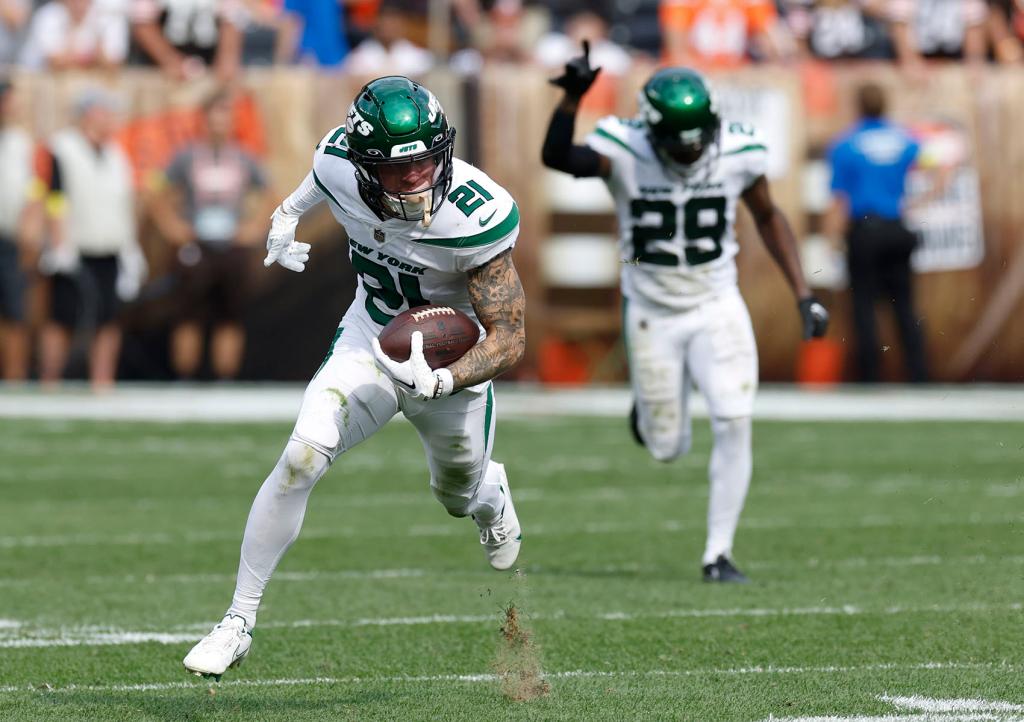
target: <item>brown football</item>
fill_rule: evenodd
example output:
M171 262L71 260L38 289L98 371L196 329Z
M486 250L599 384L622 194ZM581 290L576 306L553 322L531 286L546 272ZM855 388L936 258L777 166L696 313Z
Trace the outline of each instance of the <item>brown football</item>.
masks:
M432 369L446 367L467 353L479 340L479 327L468 315L456 309L441 305L426 305L412 308L398 315L386 325L378 337L382 350L391 358L397 361L407 361L411 352L411 337L413 332L420 331L423 335L423 347L425 359Z

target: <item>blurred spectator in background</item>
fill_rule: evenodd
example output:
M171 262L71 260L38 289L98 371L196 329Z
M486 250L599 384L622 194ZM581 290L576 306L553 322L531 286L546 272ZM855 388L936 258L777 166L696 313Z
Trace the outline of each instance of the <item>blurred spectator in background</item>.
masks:
M1021 41L1024 36L1024 0L988 0L989 9L988 16L988 33L993 55L997 61L1004 63L1019 63L1024 57L1024 48Z
M284 0L284 8L297 20L300 36L297 53L300 62L327 68L337 67L343 62L349 51L344 12L344 0Z
M238 0L131 0L130 15L132 35L132 61L141 64L158 65L165 73L178 80L194 79L212 68L220 80L232 78L238 71L241 57L242 41L241 28L245 23L244 9Z
M407 39L407 15L397 8L385 6L379 10L372 37L361 42L349 55L344 64L345 71L360 77L374 77L388 75L418 76L426 72L433 66L433 56L429 51Z
M534 57L539 64L550 70L562 69L568 61L578 56L582 41L586 39L590 44L590 57L592 66L601 68L602 73L617 76L626 75L632 64L632 57L626 49L608 38L608 23L596 11L584 10L567 18L563 32L552 32L545 35L539 40L534 52Z
M30 134L15 125L14 93L8 82L0 78L0 347L2 351L0 363L5 381L23 381L27 377L29 349L26 321L26 303L27 275L23 266L26 218L34 173L33 161L34 144Z
M831 211L833 233L845 228L856 337L856 352L861 381L879 382L879 346L874 305L879 296L887 299L893 306L903 346L903 353L910 382L924 382L928 379L920 320L914 312L911 255L918 239L904 224L903 217L907 175L918 157L919 146L907 130L885 119L886 101L883 89L873 84L867 84L858 89L858 103L861 121L835 142L829 152L832 176L833 205Z
M282 0L242 0L245 11L245 23L243 35L242 63L247 66L254 65L260 66L289 64L294 60L301 30L301 21L295 14L286 11Z
M660 0L659 17L663 34L664 62L673 65L734 67L745 63L750 56L774 62L789 54L792 45L787 32L781 23L773 0Z
M448 59L449 67L457 73L466 76L472 76L480 73L485 63L492 62L521 64L529 61L529 55L526 48L527 36L524 26L524 12L521 0L497 0L489 12L480 14L479 21L470 33L473 46L464 48L453 53Z
M378 12L381 4L381 0L344 0L344 7L346 18L346 35L348 47L354 47L367 38L371 36Z
M111 3L98 0L50 0L35 12L19 56L19 64L30 69L49 69L53 70L113 67L121 65L127 56L128 32L126 17Z
M962 59L972 63L985 61L987 53L986 26L987 7L984 0L890 0L889 5L892 22L891 31L898 60L904 68L916 72L922 67L922 58Z
M869 59L892 58L894 52L888 34L886 0L785 0L782 4L785 10L786 21L802 55L829 60L843 58L862 58Z
M0 67L7 66L14 63L21 44L23 34L31 12L31 0L0 0Z
M88 90L76 100L75 125L56 133L49 144L52 157L47 205L50 221L49 239L39 267L51 277L50 317L44 327L41 340L41 381L52 385L62 380L73 332L89 339L89 377L95 389L110 386L115 380L122 333L118 324L119 296L130 296L140 282L145 268L137 247L132 170L128 158L115 141L116 111L114 99L100 90Z
M163 233L177 249L182 281L181 296L181 322L172 334L172 364L181 379L195 379L201 368L206 325L211 328L211 367L217 379L226 380L238 376L246 341L241 320L247 298L247 277L252 249L263 244L269 225L269 217L276 204L259 163L231 139L233 123L231 95L221 90L204 103L206 138L178 152L166 171L167 191L158 194L154 212Z

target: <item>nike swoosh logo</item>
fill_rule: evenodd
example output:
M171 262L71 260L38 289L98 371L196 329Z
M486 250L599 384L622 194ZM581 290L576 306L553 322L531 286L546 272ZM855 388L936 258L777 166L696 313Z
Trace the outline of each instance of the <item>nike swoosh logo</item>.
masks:
M496 210L489 215L485 218L479 220L479 225L482 227L488 224L495 214Z

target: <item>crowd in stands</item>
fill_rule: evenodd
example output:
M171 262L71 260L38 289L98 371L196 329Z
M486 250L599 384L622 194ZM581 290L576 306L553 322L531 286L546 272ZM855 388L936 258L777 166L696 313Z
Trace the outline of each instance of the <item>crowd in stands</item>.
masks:
M733 67L748 62L784 62L805 59L891 59L913 70L927 58L954 58L972 62L1021 62L1024 36L1024 0L606 0L602 2L514 0L452 0L446 37L428 45L430 0L0 0L0 65L39 70L109 68L124 65L156 65L172 77L184 80L209 72L228 79L246 65L301 64L356 73L419 73L442 61L470 73L486 61L533 62L546 66L557 65L577 49L576 38L587 35L608 67L622 68L633 58L701 66Z
M39 379L55 383L65 374L69 347L82 327L92 329L88 347L89 376L98 387L114 382L121 339L117 321L121 300L133 298L148 271L136 238L139 218L145 215L172 250L181 300L169 345L170 367L178 378L195 378L208 334L211 375L227 379L238 375L245 344L240 315L245 296L244 276L233 272L262 242L274 196L258 159L262 139L229 134L232 99L221 90L207 98L194 124L196 132L174 147L175 157L157 158L140 174L137 149L168 146L145 139L164 132L156 121L114 139L117 100L95 91L78 97L70 126L47 138L33 138L15 122L18 73L90 70L109 75L122 67L154 66L170 79L229 88L245 66L295 65L367 77L391 74L418 76L442 63L468 77L492 63L531 64L555 74L589 39L592 63L614 78L638 65L662 63L728 69L751 63L796 63L808 60L889 60L911 73L925 73L930 59L958 59L970 64L1024 61L1024 0L551 0L450 0L450 18L432 16L431 0L0 0L0 370L7 381L31 376L26 289L43 275L48 278L48 315L39 331ZM137 163L131 169L122 146Z

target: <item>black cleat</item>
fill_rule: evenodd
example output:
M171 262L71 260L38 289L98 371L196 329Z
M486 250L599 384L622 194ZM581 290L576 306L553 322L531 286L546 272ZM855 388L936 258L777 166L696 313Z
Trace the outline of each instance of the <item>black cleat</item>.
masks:
M738 570L730 559L724 555L720 555L714 563L703 566L703 581L708 582L731 583L748 583L749 579L743 573Z
M638 423L638 415L635 401L631 408L629 419L630 427L633 437L638 444L642 446L646 446L640 434Z

